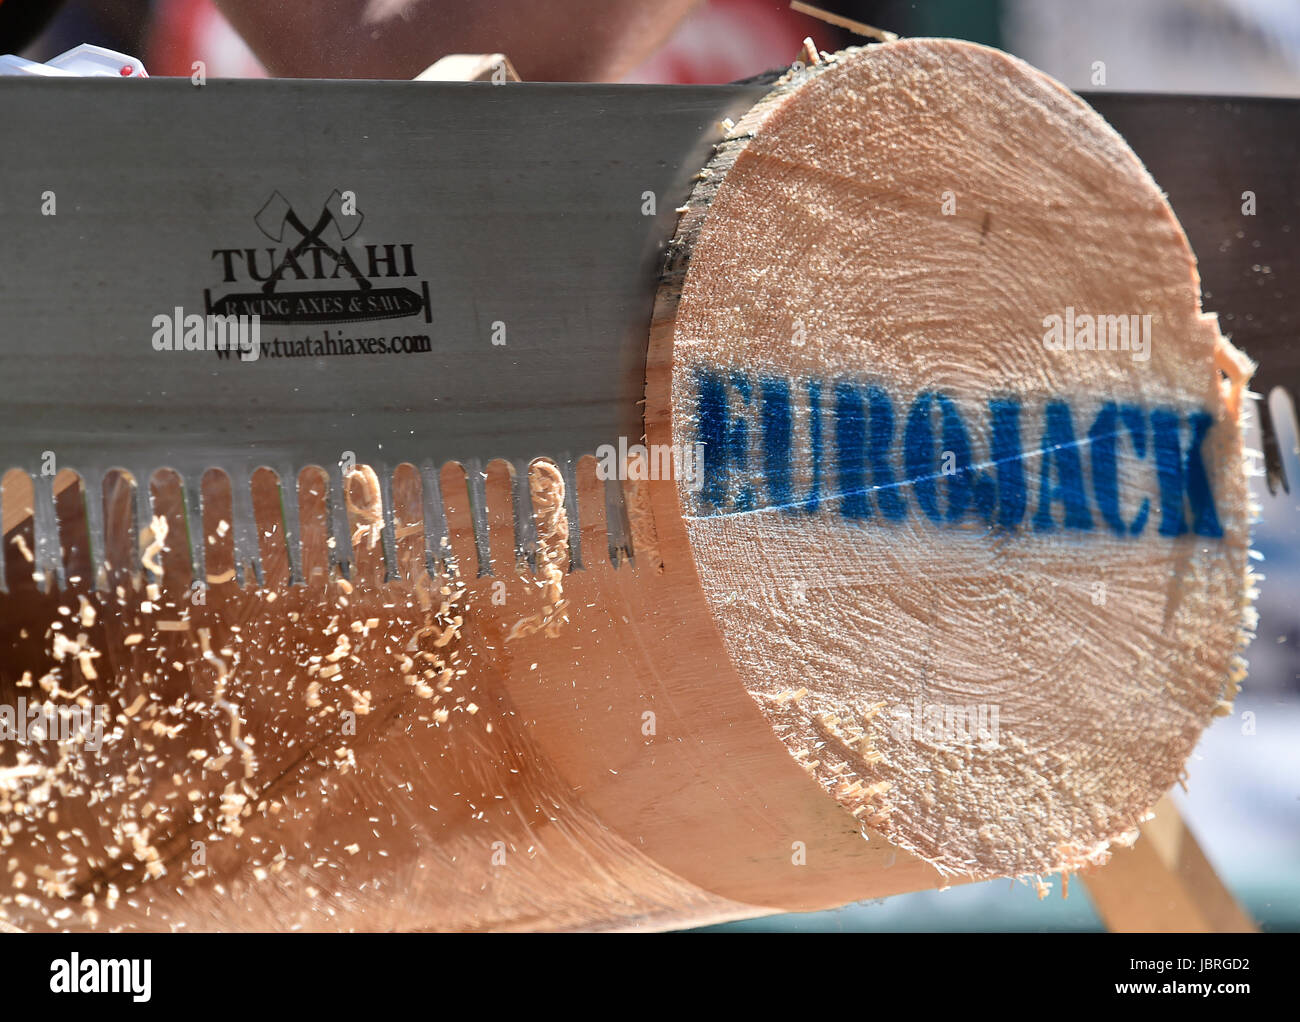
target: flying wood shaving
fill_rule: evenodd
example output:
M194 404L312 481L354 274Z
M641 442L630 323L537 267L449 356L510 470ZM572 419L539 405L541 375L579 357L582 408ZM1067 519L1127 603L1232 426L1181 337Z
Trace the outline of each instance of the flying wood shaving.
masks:
M1241 406L1241 397L1249 381L1256 369L1256 364L1244 353L1220 336L1216 342L1214 353L1215 368L1224 374L1223 389L1225 403L1233 416L1239 415Z
M19 533L13 536L11 543L17 547L19 551L28 563L34 563L34 556L27 543L23 534Z
M241 725L238 708L225 699L227 676L227 669L225 663L213 653L210 647L210 634L208 628L200 628L198 632L203 658L217 669L218 674L213 697L213 705L226 711L230 718L230 741L240 752L244 765L245 777L252 777L256 769L256 760L251 746L239 736ZM226 805L223 798L223 813Z
M163 570L161 563L157 559L159 554L165 549L165 542L169 527L167 520L161 516L154 516L151 521L150 530L152 540L142 555L142 563L145 568L156 576L162 576Z
M565 506L565 484L559 469L551 462L538 459L529 466L529 481L534 507L538 536L537 555L544 605L543 611L518 620L506 634L506 642L542 631L549 637L556 637L567 620L567 602L563 598L564 565L568 562L569 525Z
M895 41L899 38L897 34L877 28L868 24L826 11L799 0L792 0L790 6L792 10L818 19L830 24L847 30L855 34L885 42Z
M0 768L0 792L12 792L17 790L21 781L27 778L38 776L45 772L45 767L35 764L24 765Z
M384 524L383 503L379 480L373 469L368 465L359 465L346 476L344 489L346 508L355 521L352 543L355 547L364 538L369 549L373 549L381 537Z

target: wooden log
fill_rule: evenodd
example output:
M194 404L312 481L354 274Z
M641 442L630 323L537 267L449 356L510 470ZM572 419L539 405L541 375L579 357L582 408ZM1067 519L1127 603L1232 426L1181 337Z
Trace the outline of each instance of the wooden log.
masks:
M680 484L664 514L684 517L699 578L732 660L775 731L832 796L877 833L951 874L982 877L1072 870L1101 861L1178 777L1203 727L1228 709L1245 667L1238 654L1251 627L1247 484L1240 423L1247 366L1202 310L1193 254L1163 195L1123 140L1073 94L1013 57L969 43L919 39L859 49L787 75L730 133L696 187L678 229L652 329L648 416L651 441L705 447L702 486Z
M1168 207L1125 145L1074 97L1010 57L966 44L919 40L855 51L783 78L721 146L691 199L669 259L649 342L646 466L671 445L707 444L700 479L636 478L608 486L584 458L570 503L562 476L542 464L517 483L505 462L486 467L484 515L475 516L464 470L445 465L435 495L412 465L397 466L385 510L379 476L362 466L341 495L312 467L297 478L300 550L286 549L279 478L260 471L251 482L264 576L240 585L231 535L232 480L210 472L197 516L173 473L153 477L153 521L133 523L132 479L114 475L103 494L107 589L55 592L33 573L30 480L5 481L6 593L0 596L0 705L27 698L110 711L101 749L76 738L0 747L0 919L23 928L552 929L666 926L829 906L976 877L1069 869L1101 860L1175 778L1202 727L1233 695L1247 615L1247 515L1239 417L1243 369L1200 307L1191 255ZM1041 321L1070 307L1084 314L1152 316L1145 353L1047 350ZM536 570L518 561L510 529L522 484L538 510ZM347 580L329 570L329 506L345 504L357 568ZM633 537L632 561L608 547L606 497ZM78 500L62 501L59 524L84 537ZM201 529L201 576L180 538ZM446 541L433 564L423 558L425 530ZM976 707L958 726L931 707ZM582 537L582 567L568 560L568 535Z
M208 585L196 603L178 538L186 527L180 481L170 472L153 479L155 520L135 534L133 480L116 475L104 493L109 589L83 592L49 591L21 550L31 546L31 482L18 472L5 481L4 517L9 529L8 592L0 594L0 704L108 710L103 731L90 749L78 720L62 741L0 742L1 920L24 929L611 929L697 925L782 909L809 909L942 884L933 868L878 841L870 844L783 750L726 658L689 563L679 523L641 523L643 559L653 542L668 561L662 571L615 563L605 542L604 485L587 457L577 471L586 563L554 589L565 517L554 474L535 473L540 574L514 563L513 485L504 462L488 466L489 563L477 560L464 471L449 464L439 479L449 555L430 568L409 549L424 550L424 502L419 474L401 465L392 479L400 560L388 574L369 525L381 514L374 475L361 465L347 494L356 567L350 580L327 573L330 485L321 469L305 469L299 480L301 586L265 557L281 542L279 483L269 471L255 475L251 501L264 542L263 585L240 586L234 574L231 482L218 472L203 477L201 525ZM60 526L75 532L80 508L62 506Z

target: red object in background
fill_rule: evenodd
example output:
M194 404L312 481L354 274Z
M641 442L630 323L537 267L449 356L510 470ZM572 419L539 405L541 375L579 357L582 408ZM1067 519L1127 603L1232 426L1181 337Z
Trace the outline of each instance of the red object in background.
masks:
M691 12L663 47L625 77L628 82L691 84L726 83L793 62L798 56L801 40L809 35L823 48L839 48L839 33L822 22L790 10L785 0L708 0ZM265 77L265 70L210 0L158 0L143 60L158 75L191 76L195 60L203 60L210 77ZM443 56L431 43L429 64Z
M231 78L266 77L266 72L238 34L210 0L156 0L143 60L156 76L192 76L195 61L204 61L206 76Z
M662 48L624 78L629 82L680 84L711 84L731 82L789 64L798 58L802 39L811 36L821 49L838 49L841 44L838 32L824 22L790 10L787 0L709 0L692 11Z

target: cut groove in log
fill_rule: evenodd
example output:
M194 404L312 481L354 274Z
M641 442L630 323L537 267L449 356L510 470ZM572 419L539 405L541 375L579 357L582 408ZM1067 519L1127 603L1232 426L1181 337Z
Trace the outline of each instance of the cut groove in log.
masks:
M823 64L787 73L731 132L696 185L670 250L652 327L647 408L651 443L706 444L702 487L677 484L676 510L685 518L695 567L733 663L785 746L858 821L950 874L983 877L1072 870L1105 860L1110 841L1131 830L1177 779L1204 726L1229 708L1245 666L1238 654L1250 629L1249 518L1240 398L1249 367L1200 308L1199 282L1186 238L1159 189L1121 138L1075 95L1013 57L971 43L918 39L846 51Z

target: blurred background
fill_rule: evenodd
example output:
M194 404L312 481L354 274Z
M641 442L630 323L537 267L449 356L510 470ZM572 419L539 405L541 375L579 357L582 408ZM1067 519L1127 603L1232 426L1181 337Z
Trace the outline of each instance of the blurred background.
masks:
M189 75L199 59L210 78L284 75L409 78L448 52L505 52L526 79L595 78L647 83L706 83L735 81L793 61L805 36L827 51L862 41L779 0L527 0L323 0L310 4L292 0L70 0L62 5L31 0L0 0L0 49L43 61L81 42L99 43L143 59L151 75ZM1300 0L829 0L815 7L906 36L951 36L990 44L1012 52L1077 90L1095 89L1094 63L1105 62L1107 90L1300 96ZM1273 397L1293 491L1290 497L1270 498L1256 479L1263 516L1254 541L1263 558L1259 633L1248 654L1252 670L1232 716L1215 721L1188 766L1188 789L1174 798L1222 878L1265 930L1300 930L1300 487L1293 412ZM1082 883L1041 901L1026 884L1004 880L850 906L833 912L768 917L722 928L818 930L1101 930ZM543 31L517 25L523 7L542 18ZM621 19L626 29L593 37L590 27Z
M986 43L1015 53L1073 88L1089 88L1093 61L1106 61L1108 89L1300 96L1300 4L1293 0L947 0L825 0L812 6L903 35L944 35ZM413 31L419 26L412 12L431 9L447 22L428 34L422 68L451 51L466 34L462 22L445 11L465 8L489 22L493 12L524 6L503 0L316 0L69 0L61 5L43 0L0 0L0 20L23 21L57 9L48 28L23 54L43 60L81 42L96 42L142 58L152 75L190 75L193 60L204 59L211 77L265 76L266 67L226 17L240 22L249 6L264 10L269 23L284 9L307 10L314 21L355 9L362 24L331 50L319 77L357 77L347 57L363 50L361 37L393 25ZM618 77L627 82L688 83L728 82L790 62L801 38L810 35L821 49L834 50L856 41L852 34L794 10L781 0L633 0L649 13L634 28L648 54L626 45L635 62ZM627 0L528 0L527 8L546 13L552 28L537 45L578 50L591 44L580 14L620 7ZM506 50L522 71L528 66L524 54ZM414 77L378 69L377 77Z

